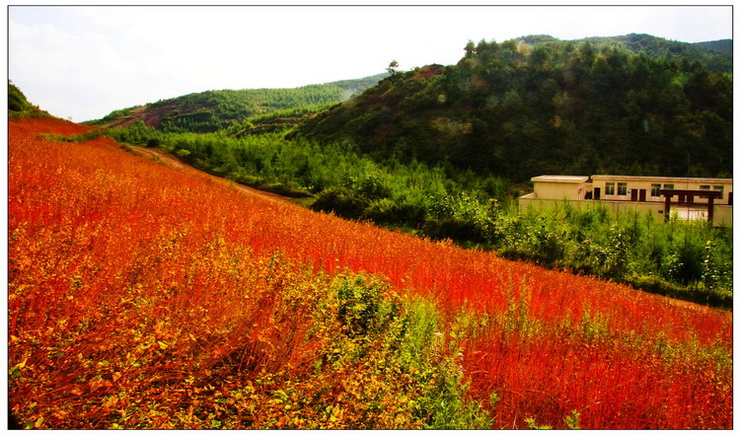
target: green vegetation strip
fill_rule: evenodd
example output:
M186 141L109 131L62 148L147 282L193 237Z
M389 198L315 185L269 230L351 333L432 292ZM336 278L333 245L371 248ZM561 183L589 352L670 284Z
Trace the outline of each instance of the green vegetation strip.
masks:
M673 220L667 223L647 215L623 213L618 217L597 204L584 210L565 204L550 209L532 209L519 214L516 199L526 188L494 176L481 176L446 165L433 167L416 161L404 163L391 157L379 163L359 153L346 143L323 144L300 138L287 139L285 134L275 133L235 137L224 134L166 134L140 124L124 129L110 129L105 133L123 142L144 145L155 145L196 167L243 184L292 197L303 198L302 205L348 218L368 221L432 239L450 239L463 246L497 251L500 256L627 283L645 291L724 308L732 307L732 228L713 228L706 223Z

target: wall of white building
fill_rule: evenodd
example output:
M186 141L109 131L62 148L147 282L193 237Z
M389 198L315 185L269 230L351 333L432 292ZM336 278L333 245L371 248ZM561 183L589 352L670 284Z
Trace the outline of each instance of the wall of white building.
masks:
M728 204L729 195L732 191L732 179L706 178L646 177L631 176L593 175L590 189L600 189L600 200L625 200L629 201L634 198L632 193L635 192L638 201L643 201L639 191L643 191L645 201L661 202L665 200L660 194L660 189L705 190L718 190L723 193L722 197L715 200L715 204ZM695 197L693 202L701 204L707 204L707 198Z

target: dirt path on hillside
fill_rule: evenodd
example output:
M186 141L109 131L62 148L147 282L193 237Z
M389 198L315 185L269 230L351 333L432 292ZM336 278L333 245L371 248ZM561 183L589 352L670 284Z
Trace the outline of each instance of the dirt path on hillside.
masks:
M162 151L138 146L131 146L135 151L151 158L159 161L168 166L180 169L187 167L182 162L176 159L172 156ZM197 171L196 169L191 167L192 169Z
M173 156L161 150L137 146L131 146L135 151L143 155L154 159L167 166L178 169L195 172L218 180L226 182L227 180L221 177L215 176L184 163ZM233 182L234 187L240 191L249 195L253 195L261 197L269 201L294 204L289 197L287 197L253 188Z

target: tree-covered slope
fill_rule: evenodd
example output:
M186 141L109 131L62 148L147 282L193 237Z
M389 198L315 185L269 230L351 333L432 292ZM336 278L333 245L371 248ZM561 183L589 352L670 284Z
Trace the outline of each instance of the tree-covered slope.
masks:
M166 131L211 132L230 128L239 131L248 126L243 125L251 118L264 122L266 116L273 115L269 120L274 120L276 114L283 119L292 119L292 123L299 121L304 115L322 110L330 105L338 103L375 85L388 74L384 73L359 79L341 81L324 84L310 85L298 88L270 89L216 90L195 93L144 105L115 111L103 118L89 122L89 124L111 127L130 125L142 120L146 125Z
M636 53L643 53L650 57L664 57L678 60L685 59L701 62L709 70L715 72L725 72L730 73L732 69L732 40L729 39L696 43L687 43L663 39L644 34L630 34L621 36L603 38L597 37L585 39L594 43L611 43L622 46Z
M361 151L380 157L414 158L431 163L448 162L460 168L492 173L520 181L538 174L553 173L591 174L595 172L684 176L726 176L732 173L732 77L725 69L707 65L722 54L704 51L700 45L672 42L644 35L632 35L614 38L594 38L578 41L560 41L548 36L531 36L503 42L467 43L464 57L453 66L432 65L393 75L361 95L304 122L296 134L325 141L344 141L355 145Z
M732 55L733 47L733 41L730 39L725 39L721 40L709 41L697 43L695 44L699 46L711 51L719 52L730 56Z

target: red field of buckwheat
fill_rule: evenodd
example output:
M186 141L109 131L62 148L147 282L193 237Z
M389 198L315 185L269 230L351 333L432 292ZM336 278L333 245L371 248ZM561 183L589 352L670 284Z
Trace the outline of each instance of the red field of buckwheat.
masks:
M439 383L438 368L414 373L417 354L453 364L466 401L479 405L486 427L508 429L542 426L601 429L732 428L732 313L640 292L624 286L500 259L493 253L463 249L309 211L292 204L240 190L232 184L185 167L175 167L125 151L105 137L77 143L51 140L43 134L75 135L89 128L53 118L28 118L9 122L8 203L8 310L9 408L26 428L463 428L466 424L439 424L442 407L424 402L432 396L422 382ZM402 346L345 333L350 329L342 301L326 295L343 277L361 274L387 284L382 297L418 308L421 300L435 309L428 345L407 355L392 354ZM343 357L360 349L351 364Z

